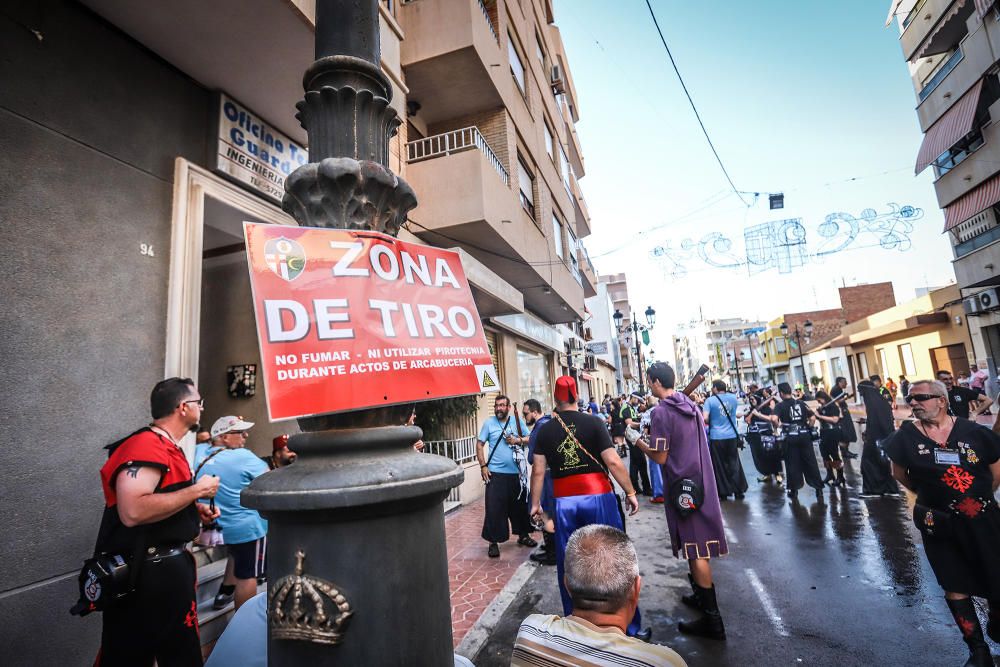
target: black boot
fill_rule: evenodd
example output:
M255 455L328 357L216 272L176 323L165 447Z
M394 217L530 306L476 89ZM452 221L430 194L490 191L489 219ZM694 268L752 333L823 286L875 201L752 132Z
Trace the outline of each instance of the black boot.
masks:
M692 622L679 622L678 628L681 633L725 641L726 637L724 625L717 604L715 587L703 588L692 583L698 601L703 612L703 616Z
M556 565L556 548L554 534L543 531L543 544L538 550L530 555L529 559L534 562L544 565Z
M836 485L842 488L846 488L847 484L843 469L843 468L837 470L837 478Z
M694 582L692 575L689 572L688 577L692 590L692 594L682 595L681 598L681 602L685 605L694 609L701 610L701 606L697 594L697 587Z
M964 667L993 667L994 663L988 646L985 641L972 599L966 598L959 600L946 600L948 605L968 647L970 656Z
M829 466L827 466L826 471L826 476L822 483L825 485L828 484L835 484L836 482L833 469Z

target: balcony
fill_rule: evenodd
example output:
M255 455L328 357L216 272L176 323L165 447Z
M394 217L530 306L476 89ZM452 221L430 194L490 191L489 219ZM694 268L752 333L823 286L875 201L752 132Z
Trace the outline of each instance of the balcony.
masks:
M1000 225L995 208L991 207L955 227L952 231L956 243L954 250L956 260L966 256L988 245L1000 240Z
M953 44L954 52L948 53L931 73L919 68L915 77L915 83L918 105L916 109L921 129L925 131L939 118L990 69L994 62L993 50L986 30L978 29Z
M502 106L503 102L499 93L500 77L509 78L506 52L499 48L496 24L496 3L482 0L412 0L398 7L398 16L406 36L401 45L401 61L409 91L407 99L421 104L420 117L429 124ZM501 62L504 67L494 67Z
M962 288L981 287L1000 285L1000 273L995 268L1000 265L1000 225L996 208L994 207L982 212L955 227L953 231L955 240L953 267L958 285Z
M960 197L996 174L1000 161L1000 124L991 119L1000 118L1000 102L995 102L989 109L990 121L981 129L982 144L936 180L934 186L939 204L943 209Z
M508 174L479 131L473 127L441 134L410 142L406 146L408 183L415 189L419 204L412 214L415 224L411 231L432 244L444 247L459 246L523 294L525 306L550 323L572 322L583 315L584 289L564 263L551 264L545 238L536 226L522 211L517 192L511 188Z
M970 0L959 6L958 0L928 0L919 3L904 20L904 30L900 37L900 45L906 60L911 61L922 51L925 56L949 50L948 44L953 45L959 41L965 29L965 23L975 11L974 3Z

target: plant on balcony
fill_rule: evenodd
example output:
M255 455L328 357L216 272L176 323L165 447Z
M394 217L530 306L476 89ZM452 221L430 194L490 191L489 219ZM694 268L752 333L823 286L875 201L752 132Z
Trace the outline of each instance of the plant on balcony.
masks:
M424 440L434 440L443 438L446 431L447 426L466 419L478 412L478 400L476 395L435 400L418 403L416 407L416 423L424 432Z

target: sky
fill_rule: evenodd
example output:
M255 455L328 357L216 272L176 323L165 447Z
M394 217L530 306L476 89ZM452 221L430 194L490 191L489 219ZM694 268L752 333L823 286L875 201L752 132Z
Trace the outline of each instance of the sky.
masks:
M587 172L579 181L591 214L593 233L583 241L599 274L626 272L632 308L641 311L651 304L658 312L652 346L660 359L672 359L671 339L678 323L697 318L743 317L768 321L784 313L838 307L837 287L892 280L898 304L915 297L915 288L954 283L951 251L934 193L932 168L915 177L913 167L922 137L915 112L916 98L898 42L898 27L884 27L889 0L841 0L831 3L766 0L651 0L662 31L717 151L738 191L785 194L785 209L770 211L767 198L733 194L703 135L658 36L644 0L554 0L555 17L562 34L577 95L580 120L577 126ZM785 273L746 264L744 229L769 222L800 217L809 261ZM922 209L923 215L911 223L908 250L883 248L875 231L862 231L842 251L817 257L815 252L847 242L849 225L821 227L829 214L841 212L858 219L866 209L889 214L892 204ZM735 268L716 268L698 256L699 243L709 236L708 258L718 264L744 262ZM653 254L660 247L674 262ZM685 239L694 243L683 260ZM730 260L715 252L726 250L728 238Z

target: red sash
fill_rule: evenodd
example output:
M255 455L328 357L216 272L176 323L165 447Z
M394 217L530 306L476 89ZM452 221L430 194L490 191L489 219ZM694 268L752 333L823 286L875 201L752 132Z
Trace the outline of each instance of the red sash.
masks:
M585 473L552 480L555 498L563 497L587 495L598 495L612 492L612 487L605 473Z

